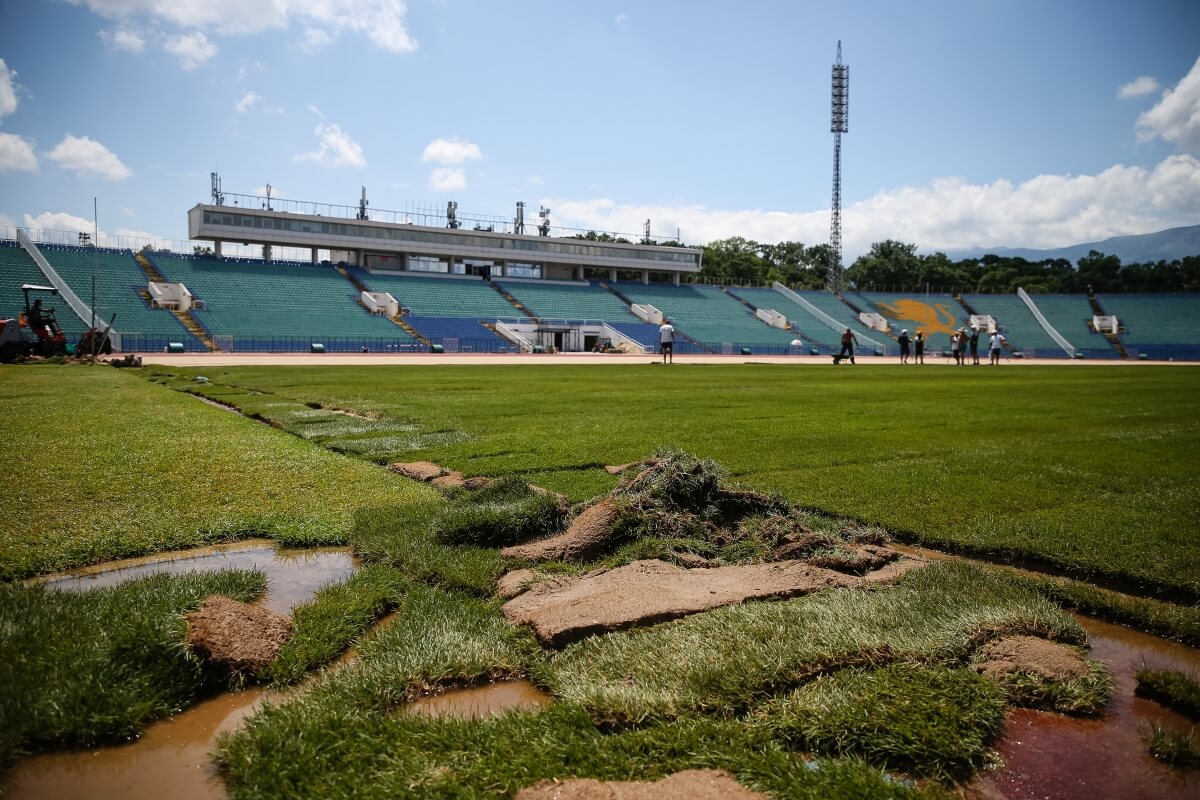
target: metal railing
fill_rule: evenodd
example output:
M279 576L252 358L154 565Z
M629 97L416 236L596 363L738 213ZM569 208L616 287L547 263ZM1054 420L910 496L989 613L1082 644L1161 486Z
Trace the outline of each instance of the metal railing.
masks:
M1048 335L1071 357L1075 357L1076 348L1062 336L1046 318L1038 308L1032 299L1020 286L1017 291L1017 295L1026 305Z

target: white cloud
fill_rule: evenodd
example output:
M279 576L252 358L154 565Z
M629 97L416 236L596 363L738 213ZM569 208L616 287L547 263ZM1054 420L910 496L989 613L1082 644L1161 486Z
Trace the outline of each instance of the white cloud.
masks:
M272 199L287 197L285 191L273 185L271 187L271 195ZM266 184L256 187L253 191L253 195L260 197L266 197Z
M243 95L239 101L235 104L235 112L240 114L249 111L262 97L255 92L249 89Z
M17 221L5 214L0 213L0 228L13 227L17 227ZM10 233L8 235L16 235Z
M310 27L305 30L304 38L300 45L303 50L310 53L323 49L331 43L334 37L330 33L323 29Z
M18 103L14 85L17 73L8 68L4 60L0 57L0 120L14 112L17 108Z
M145 16L184 28L212 28L223 34L241 34L287 28L292 20L311 29L321 28L333 35L343 30L363 34L375 45L393 52L410 52L417 48L417 43L409 34L405 25L406 3L402 0L69 0L77 5L83 5L106 18L117 19Z
M306 107L309 111L319 118L323 120L326 118L325 114L316 105L310 104Z
M1097 175L1041 175L1019 184L1002 179L986 185L969 184L957 179L942 179L925 186L890 189L843 209L843 238L847 261L867 251L873 242L890 238L917 243L925 251L1001 246L1048 248L1192 224L1200 217L1200 159L1180 154L1170 156L1152 169L1116 165ZM554 208L556 223L571 227L632 233L640 231L643 220L651 218L655 232L668 233L680 228L685 242L703 243L736 235L768 243L791 240L814 244L829 241L829 210L799 212L711 209L701 205L680 206L621 204L607 198L584 200L549 198L542 201Z
M98 34L102 41L112 49L137 54L143 52L145 45L145 39L137 32L127 28L119 27L114 29L101 30Z
M119 181L129 177L133 173L115 154L102 144L86 136L77 138L68 132L56 147L44 155L64 169L74 170L79 177L95 175L114 181Z
M81 218L65 212L44 212L37 217L33 217L26 213L23 218L25 227L33 229L46 230L93 233L94 227L92 220Z
M335 123L317 125L314 132L319 144L317 150L295 156L295 161L313 161L320 164L338 167L342 166L363 167L367 163L360 145L356 142Z
M470 160L477 160L483 158L479 147L473 143L453 137L449 139L439 137L428 144L423 152L422 161L436 163L444 165L458 165Z
M466 176L464 170L460 168L444 167L437 167L429 175L428 185L431 190L442 192L456 192L465 190L467 185Z
M164 44L164 50L178 59L181 67L186 71L192 71L216 55L218 48L214 43L210 42L204 33L196 31L190 34L171 37Z
M623 25L628 22L629 18L626 14L622 12L615 17L614 22L617 25Z
M29 140L18 135L0 132L0 172L13 171L35 171L38 166L38 160L34 152L33 143Z
M1137 124L1139 141L1147 141L1160 137L1164 140L1174 142L1179 149L1185 152L1200 153L1200 57L1190 70L1173 89L1167 89L1154 107L1140 115Z
M1159 83L1155 78L1148 76L1141 76L1119 87L1118 92L1118 97L1122 99L1134 98L1154 93L1159 89Z
M542 177L538 175L534 175L529 177L528 182L534 185L543 185L544 181Z

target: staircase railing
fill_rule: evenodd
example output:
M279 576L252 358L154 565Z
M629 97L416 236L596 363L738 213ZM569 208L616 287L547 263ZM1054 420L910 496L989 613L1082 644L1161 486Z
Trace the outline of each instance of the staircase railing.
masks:
M1062 336L1046 318L1038 308L1030 296L1019 286L1017 292L1018 297L1022 300L1046 332L1071 358L1075 358L1076 348Z
M56 271L30 237L19 227L17 231L18 240L26 251L30 255L51 284L57 289L64 300L80 320L90 325L93 314L91 307L84 303ZM110 339L116 349L120 349L120 334L97 314L95 318L96 326L99 330L109 329Z

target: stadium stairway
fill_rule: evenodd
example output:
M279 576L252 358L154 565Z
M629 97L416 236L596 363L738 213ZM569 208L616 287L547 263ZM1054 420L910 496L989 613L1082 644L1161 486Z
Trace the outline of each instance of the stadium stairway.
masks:
M190 311L183 311L167 308L186 329L211 352L219 352L220 348L211 337L206 329L191 315ZM134 254L136 261L150 282L166 283L171 282L160 273L152 262L143 253L139 252ZM138 289L138 294L149 307L153 307L153 302L148 289Z
M505 289L492 281L486 282L509 303L516 309L521 312L522 316L534 319L540 322L542 320L529 309L518 299Z
M598 285L612 293L625 304L627 308L632 306L634 304L632 300L621 292L615 287L601 281Z
M1110 332L1099 331L1113 347L1121 359L1126 360L1130 360L1131 356L1118 335ZM1098 316L1108 316L1108 315L1093 292L1089 292L1087 296L1094 314ZM1089 320L1088 325L1090 329L1094 330L1094 325Z

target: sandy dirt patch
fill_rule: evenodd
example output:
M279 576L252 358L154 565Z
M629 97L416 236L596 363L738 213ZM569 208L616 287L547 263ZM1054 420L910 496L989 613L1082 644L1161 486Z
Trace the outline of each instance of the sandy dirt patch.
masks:
M268 666L291 636L293 625L289 618L254 605L239 602L220 595L211 595L197 610L186 615L188 644L210 661L236 671L255 671Z
M642 560L608 571L598 571L579 578L563 578L553 583L537 583L502 607L505 615L512 623L530 625L543 645L559 647L595 634L653 624L748 600L783 599L833 587L848 587L860 582L856 578L795 561L765 564L728 566L710 569L688 569L656 560Z
M521 789L516 796L517 800L767 800L765 795L752 791L738 783L730 773L720 770L687 770L676 773L656 782L644 781L624 781L604 782L593 779L571 779L559 782L544 781L534 786Z
M454 471L450 471L445 474L434 478L429 482L440 489L448 491L452 489L463 487L465 484L465 477L462 472Z
M1032 636L1010 636L988 642L979 650L979 659L975 665L976 670L985 676L997 681L1003 681L1006 676L1016 672L1021 672L1037 676L1045 680L1059 680L1085 676L1089 670L1086 660L1074 649L1068 646Z
M580 513L565 532L554 536L505 548L501 552L502 557L532 561L561 561L584 560L599 555L607 550L612 538L613 527L618 517L618 510L612 499L605 499Z
M438 477L446 475L449 471L432 462L426 461L419 461L415 462L399 462L388 465L388 470L393 472L419 481L426 482Z

